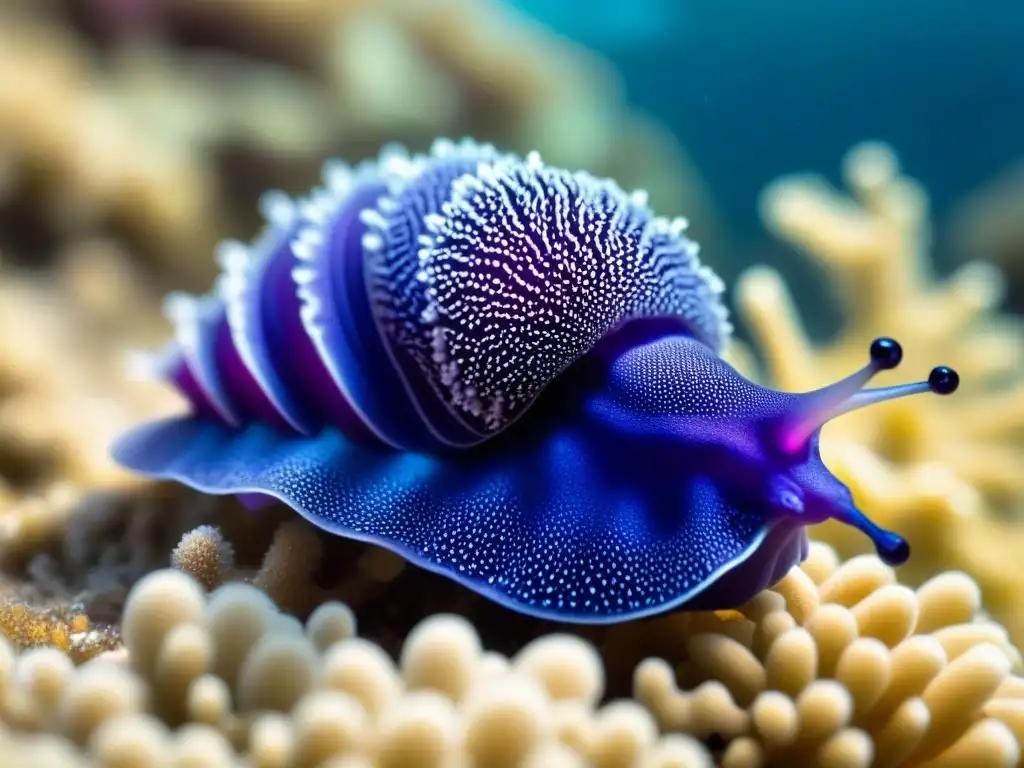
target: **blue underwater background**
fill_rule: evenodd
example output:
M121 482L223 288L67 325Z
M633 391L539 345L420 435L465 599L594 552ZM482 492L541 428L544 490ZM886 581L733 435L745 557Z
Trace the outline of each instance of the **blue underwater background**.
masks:
M732 248L743 251L742 261L784 258L784 248L763 234L757 214L757 195L766 183L781 175L808 169L840 184L838 159L849 147L867 138L891 143L908 173L923 182L930 195L937 225L937 256L940 263L965 255L952 253L943 231L949 213L960 199L1024 156L1024 3L1007 0L899 0L576 0L514 0L518 7L552 28L611 59L622 75L630 102L667 123L709 185Z

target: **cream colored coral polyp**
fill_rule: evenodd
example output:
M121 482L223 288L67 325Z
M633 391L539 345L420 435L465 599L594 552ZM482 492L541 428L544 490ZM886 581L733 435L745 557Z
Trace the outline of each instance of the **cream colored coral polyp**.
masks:
M462 734L454 704L446 697L433 691L418 691L410 693L391 704L378 721L373 750L374 759L378 768L402 768L413 765L429 768L442 768L458 748Z
M767 650L764 660L765 674L764 689L781 692L792 696L802 690L818 676L818 649L811 634L803 627L795 627L778 636Z
M354 637L357 632L357 622L355 614L349 606L336 601L328 601L318 606L307 619L306 628L307 635L319 651L323 651L335 643Z
M378 717L391 709L399 700L404 690L403 680L391 658L378 646L362 638L350 638L329 646L323 656L323 684L329 689L347 693L356 698L371 715Z
M688 694L676 690L672 669L652 659L637 669L638 703L620 702L588 715L600 677L590 645L554 636L529 645L502 673L468 683L460 697L426 688L409 693L396 667L355 638L339 641L322 653L287 623L263 621L266 633L282 632L280 650L297 640L314 649L326 688L308 690L291 713L260 714L247 725L231 713L233 697L220 678L210 675L193 680L191 691L210 689L207 722L172 738L162 723L137 710L97 714L87 735L95 751L117 764L145 767L156 745L167 745L182 766L224 766L234 727L244 728L254 766L361 764L378 768L400 765L408 755L417 755L418 765L448 767L458 754L484 765L545 765L574 765L659 767L712 765L711 756L685 735L659 737L659 729L726 734L730 741L722 765L901 766L915 749L922 753L938 748L936 766L966 757L994 765L1011 764L1018 752L1013 732L1019 700L993 698L1024 694L1023 686L1006 676L1010 661L1001 645L978 643L948 665L941 643L930 635L911 636L891 650L881 640L862 637L847 643L837 662L838 680L810 679L792 696L768 689L756 693L747 711L737 706L727 685L712 679ZM417 627L408 648L409 669L418 669L418 653L457 669L470 658L482 669L479 639L457 620L444 616ZM803 595L803 625L812 625L817 615L833 607L852 619L858 605L886 588L863 562L840 567L832 582L841 597L862 596L849 607L825 604ZM721 664L709 621L694 621L696 647ZM815 636L794 623L791 629L776 636L765 657L779 644L806 648ZM777 599L761 595L748 609L762 623L786 609ZM956 619L974 605L974 592L960 579L946 579L963 603L947 612ZM181 639L206 630L187 622L163 631L167 647L190 646ZM257 668L276 675L290 667L242 661L238 686ZM726 648L755 640L756 631L739 632L732 621L730 634L721 636ZM939 700L954 708L964 695L989 718L939 706ZM268 646L264 637L242 645L245 654L260 660ZM112 735L113 724L138 723L138 732L126 738ZM267 609L256 591L242 588L237 597L249 596L256 615ZM807 671L788 678L782 671L793 653L774 652L782 679L801 680ZM812 579L790 579L789 590L817 589ZM895 703L894 712L876 729L871 718ZM375 679L392 692L381 697L367 695ZM358 680L358 658L379 669ZM880 587L874 593L850 583L860 577ZM935 743L930 724L941 722L944 745ZM189 660L189 653L173 654L161 648L157 658ZM147 685L180 678L155 672ZM76 678L89 668L106 670L100 661L72 673ZM151 603L139 599L136 609L145 612ZM886 659L893 672L883 686ZM209 758L201 762L197 752L203 744ZM332 679L350 692L329 688ZM361 701L380 709L374 717ZM935 587L921 588L927 601ZM932 620L938 631L946 629L938 618ZM751 687L741 676L733 684ZM842 634L844 621L831 624Z
M203 591L196 581L184 574L169 570L154 573L144 577L132 591L125 608L122 630L125 644L130 653L133 667L143 675L152 675L165 636L178 625L186 623L200 624L205 601Z
M236 764L236 754L234 748L222 732L214 727L203 724L190 723L180 728L173 734L169 762L171 768L233 768Z
M289 632L270 632L261 637L251 648L239 671L238 683L235 690L238 708L243 712L270 710L288 712L307 694L319 686L321 678L321 662L315 648L309 640L302 635L295 636Z
M399 664L405 683L410 689L432 689L446 694L454 701L460 700L470 687L482 652L480 640L475 627L462 617L448 614L439 614L423 621L408 635L403 646Z
M604 673L602 661L593 645L575 636L552 634L532 642L512 659L514 671L533 677L542 684L551 698L556 701L565 700L582 702L590 706L596 705L604 692Z
M192 682L212 669L215 650L212 640L203 627L191 624L180 624L169 631L160 647L152 678L161 692L161 698L154 704L170 723L181 722L186 716L187 698Z

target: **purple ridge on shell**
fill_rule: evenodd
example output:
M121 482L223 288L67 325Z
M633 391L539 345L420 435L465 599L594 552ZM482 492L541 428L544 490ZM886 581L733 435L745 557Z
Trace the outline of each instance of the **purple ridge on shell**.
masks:
M526 159L468 140L438 140L427 154L410 155L397 145L386 146L376 159L352 167L336 162L325 165L324 184L296 202L279 192L266 193L260 203L267 225L253 245L227 240L217 250L222 272L214 293L205 297L169 296L168 307L188 373L203 393L199 399L191 386L184 393L234 427L254 419L280 423L305 435L331 424L355 439L408 449L467 447L484 441L519 417L547 383L616 326L645 315L674 315L682 327L718 349L730 330L717 276L699 264L696 245L683 236L685 222L656 218L646 207L643 193L626 194L614 182L546 167L535 154ZM495 217L486 228L510 227L500 244L482 244L465 223L484 211ZM494 255L506 246L515 271L495 272ZM469 302L488 327L465 325ZM562 294L536 302L540 286ZM543 340L551 329L561 333L554 348ZM582 291L564 288L585 272ZM538 243L553 250L546 258L536 258ZM525 221L537 230L531 238L520 234ZM581 307L586 329L572 325Z
M822 463L818 446L821 426L831 418L871 404L922 392L950 394L960 381L952 369L936 367L925 382L865 390L873 375L897 366L903 353L891 338L874 341L866 367L829 387L803 395L773 391L746 380L718 356L731 332L718 277L699 262L697 245L685 237L685 222L655 216L642 192L627 193L612 181L546 166L535 153L522 158L473 141L441 141L422 155L387 146L375 159L355 166L328 164L322 185L301 201L273 192L262 201L268 226L252 246L227 241L218 251L223 273L211 296L170 298L167 307L176 329L174 342L147 365L178 388L193 406L183 417L142 425L120 438L113 454L127 468L217 494L233 494L254 510L277 498L326 531L380 545L516 611L563 621L609 623L673 610L735 607L778 580L807 555L807 526L834 518L864 531L885 561L898 565L910 555L906 540L874 524L856 508L849 491Z
M225 307L212 296L196 297L182 293L171 293L166 298L164 307L165 313L175 326L175 340L184 362L188 367L191 379L203 394L201 398L225 423L235 426L241 425L241 417L227 388L226 373L217 363L216 342L225 319Z
M483 166L514 158L488 145L465 140L457 143L438 139L427 155L409 156L401 152L392 152L381 168L389 189L374 209L364 210L363 219L368 229L362 243L366 253L369 292L380 323L380 330L393 364L400 373L409 396L433 435L442 445L465 446L481 442L483 435L465 423L446 403L444 387L439 388L436 379L423 375L423 371L432 369L434 353L430 336L424 333L424 320L430 306L425 285L417 278L422 269L422 253L434 240L427 227L428 216L437 215L451 195L453 184L461 177L474 174Z
M281 317L282 311L294 308L272 303L279 293L278 283L282 280L281 269L290 270L294 258L288 249L298 227L298 212L293 202L282 193L270 192L261 196L260 207L266 221L265 230L251 246L232 240L223 241L217 249L217 258L222 270L216 292L224 305L235 352L270 406L286 424L296 431L307 434L313 431L313 417L309 408L302 405L293 388L284 381L292 367L286 359L274 359L274 352L281 348L269 340L268 318Z
M433 445L435 441L408 398L400 376L388 356L367 288L367 261L362 244L368 228L364 215L388 192L383 171L400 150L387 146L375 161L352 168L339 164L327 167L325 188L314 193L305 206L307 223L298 233L294 248L303 263L292 273L302 302L301 318L308 334L336 384L359 417L379 441L394 448L412 449Z

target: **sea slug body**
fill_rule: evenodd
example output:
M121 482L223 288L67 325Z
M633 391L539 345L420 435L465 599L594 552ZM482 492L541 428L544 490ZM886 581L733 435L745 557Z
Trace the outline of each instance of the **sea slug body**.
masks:
M205 492L283 501L316 525L343 536L375 542L519 612L583 624L621 621L675 609L734 607L779 579L807 554L806 526L834 517L864 530L890 563L909 557L906 541L876 526L856 509L848 491L822 464L818 450L819 428L831 417L885 399L929 391L947 395L958 386L955 371L937 367L925 382L882 389L862 389L874 374L900 363L901 347L891 339L876 339L867 366L843 381L806 395L776 392L747 381L718 356L731 333L720 279L701 263L683 222L653 214L642 192L627 193L612 181L548 166L535 153L520 157L469 141L437 141L427 154L411 154L393 145L360 165L327 164L323 185L301 201L270 192L263 199L266 229L253 244L224 243L218 254L223 274L208 297L171 296L167 305L176 336L147 369L175 385L192 405L189 414L136 427L118 441L113 454L126 467L151 476L174 479Z

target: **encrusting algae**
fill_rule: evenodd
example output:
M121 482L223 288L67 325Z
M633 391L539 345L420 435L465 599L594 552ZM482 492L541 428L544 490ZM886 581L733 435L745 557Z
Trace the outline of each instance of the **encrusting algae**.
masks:
M120 646L120 637L114 629L109 627L94 627L81 607L70 606L39 608L12 601L0 605L0 636L10 641L15 649L23 651L38 648L49 648L65 652L73 662L81 663L104 652L114 650Z

